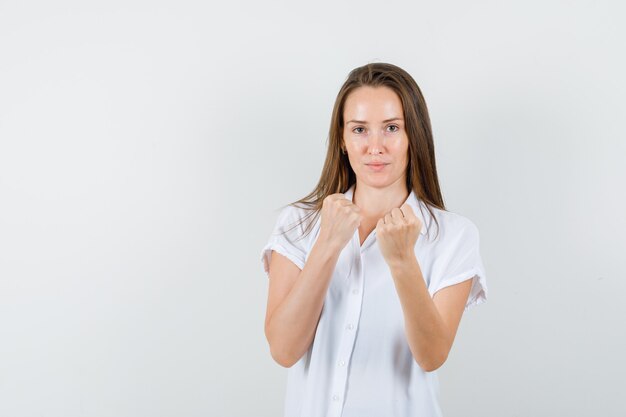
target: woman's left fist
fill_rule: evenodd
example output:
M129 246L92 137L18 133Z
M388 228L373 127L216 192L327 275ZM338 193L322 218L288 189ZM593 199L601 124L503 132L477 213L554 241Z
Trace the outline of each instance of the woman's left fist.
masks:
M410 259L415 256L414 249L416 243L422 226L420 219L415 215L410 205L405 203L399 208L394 208L376 223L376 238L382 254L386 261L389 265L402 262Z

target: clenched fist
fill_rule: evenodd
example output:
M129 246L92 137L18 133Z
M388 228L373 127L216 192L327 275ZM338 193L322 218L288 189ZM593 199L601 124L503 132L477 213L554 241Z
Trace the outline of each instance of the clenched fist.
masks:
M420 220L414 213L410 205L405 203L399 208L393 209L377 222L376 229L376 237L380 250L388 265L404 262L414 256L414 248L418 238L422 225Z
M324 200L321 211L320 239L324 240L338 249L343 249L352 237L359 226L362 218L359 207L353 204L351 200L345 198L345 194L340 193L328 195Z

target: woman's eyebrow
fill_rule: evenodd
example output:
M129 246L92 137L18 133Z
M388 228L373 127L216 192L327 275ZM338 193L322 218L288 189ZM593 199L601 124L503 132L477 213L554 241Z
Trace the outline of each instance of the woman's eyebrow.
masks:
M399 117L396 117L384 120L383 119L383 123L387 123L392 121L396 121L397 120L402 121L403 119ZM351 121L347 121L346 124L351 123L363 124L367 124L367 122L366 121L354 120L349 120Z

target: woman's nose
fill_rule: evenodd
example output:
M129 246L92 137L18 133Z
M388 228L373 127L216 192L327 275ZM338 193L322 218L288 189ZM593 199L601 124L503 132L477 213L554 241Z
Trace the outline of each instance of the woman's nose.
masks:
M379 154L382 152L383 144L383 136L380 132L376 132L371 135L370 136L368 143L368 153L371 154Z

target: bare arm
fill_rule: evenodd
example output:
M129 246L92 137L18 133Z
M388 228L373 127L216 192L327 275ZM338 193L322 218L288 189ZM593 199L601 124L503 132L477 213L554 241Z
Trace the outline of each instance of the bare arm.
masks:
M437 369L446 361L456 335L472 283L472 279L441 289L431 298L424 280L418 261L414 258L405 263L392 267L392 274L401 303L404 315L407 340L411 351L416 361L422 369L429 372Z
M269 289L265 325L265 334L270 346L272 356L276 362L285 367L289 367L299 360L309 347L314 337L328 287L340 252L338 248L319 240L313 247L310 255L302 270L285 257L273 250L269 270Z
M361 220L360 209L339 193L328 195L324 200L321 215L320 233L302 270L285 257L273 251L269 267L269 290L265 324L265 334L270 346L272 356L276 362L285 367L290 367L299 360L312 343L316 330L329 284L340 253L355 232Z
M414 248L422 222L417 218L408 204L404 204L401 208L394 208L377 223L377 239L383 255L390 269L403 311L406 336L412 355L421 368L428 372L435 370L441 366L447 358L455 337L471 289L472 279L441 289L431 298L416 257Z

